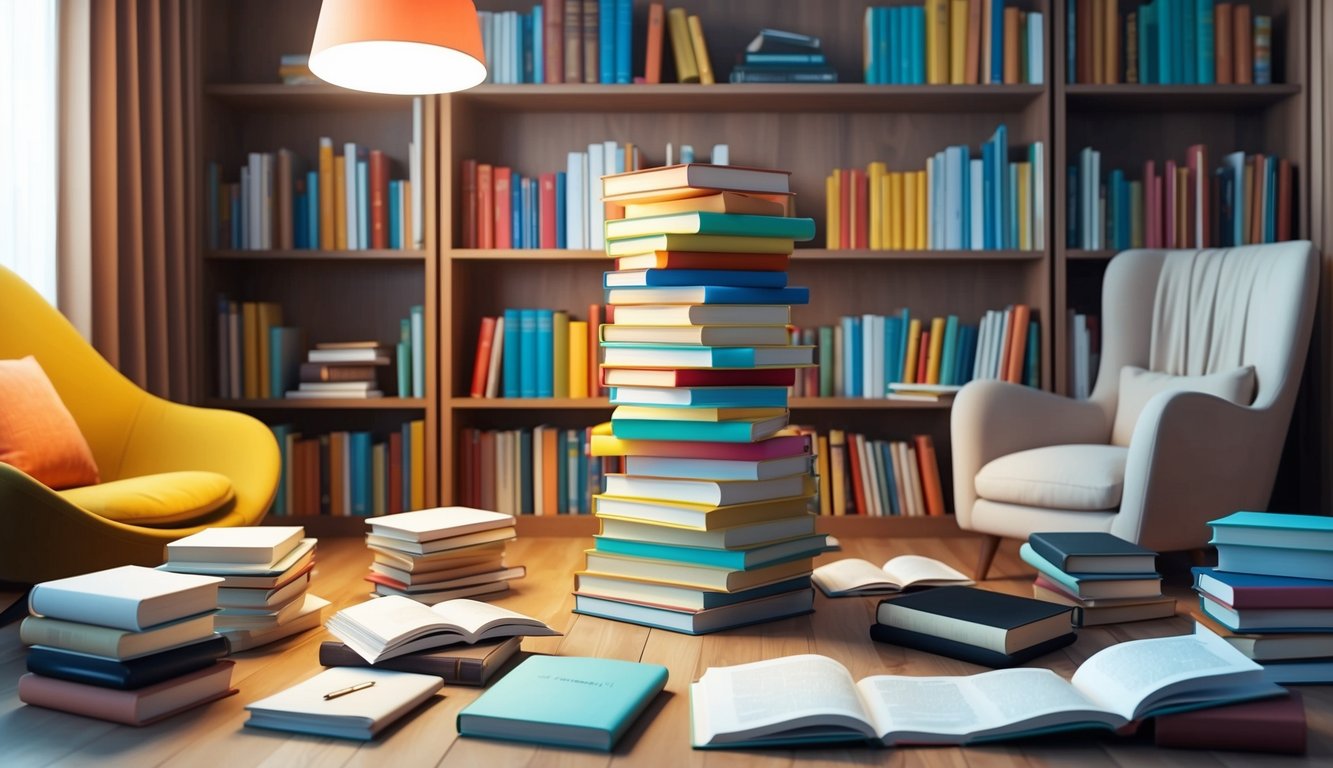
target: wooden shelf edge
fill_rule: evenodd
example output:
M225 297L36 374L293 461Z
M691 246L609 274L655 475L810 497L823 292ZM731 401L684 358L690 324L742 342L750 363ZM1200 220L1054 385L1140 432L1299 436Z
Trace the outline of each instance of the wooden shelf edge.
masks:
M242 399L208 398L203 401L204 407L232 410L424 410L427 406L427 400L423 398L407 398L385 397L386 398L290 399L282 398L260 399Z
M1064 87L1067 105L1077 111L1097 111L1111 109L1187 110L1192 109L1227 110L1268 106L1301 93L1303 88L1298 82L1265 85L1159 85L1121 84L1117 85L1071 84Z
M205 96L220 102L236 106L268 108L291 106L302 108L380 108L396 105L409 107L414 96L408 95L373 93L351 90L327 84L289 85L277 83L213 83L205 85L203 91Z
M373 261L426 261L427 251L416 249L331 250L299 249L248 250L242 249L216 249L204 251L205 258L212 260L350 260Z
M1118 251L1111 249L1088 250L1082 249L1070 249L1066 251L1066 259L1073 261L1087 261L1108 260L1116 255Z
M791 255L794 261L1018 261L1039 261L1046 255L1046 250L892 250L800 248ZM445 252L446 257L457 261L611 261L604 252L595 250L541 249L452 249Z
M605 410L613 407L606 398L484 398L456 397L447 401L447 406L457 411L510 410ZM883 398L842 398L803 397L790 399L789 405L792 410L948 410L951 406L951 400L927 401L898 400Z

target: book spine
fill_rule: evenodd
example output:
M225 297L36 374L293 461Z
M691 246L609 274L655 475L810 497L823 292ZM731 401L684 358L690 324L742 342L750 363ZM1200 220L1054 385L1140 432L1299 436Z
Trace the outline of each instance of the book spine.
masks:
M649 4L645 50L644 82L648 84L657 84L661 82L661 73L664 15L664 7L662 3L654 2Z

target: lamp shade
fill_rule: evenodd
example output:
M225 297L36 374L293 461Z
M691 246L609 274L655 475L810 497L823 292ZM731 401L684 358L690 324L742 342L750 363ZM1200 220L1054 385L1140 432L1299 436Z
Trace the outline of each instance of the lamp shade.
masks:
M379 93L408 94L440 93L464 90L480 83L486 78L485 56L476 8L472 0L323 0L309 59L310 71L325 81L345 88Z

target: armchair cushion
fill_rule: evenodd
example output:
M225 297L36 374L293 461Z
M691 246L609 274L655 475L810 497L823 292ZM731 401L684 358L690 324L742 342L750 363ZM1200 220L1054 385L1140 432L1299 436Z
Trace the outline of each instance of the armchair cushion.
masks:
M1115 510L1120 505L1128 448L1117 446L1072 444L1029 449L1000 457L985 464L975 477L977 495L986 500L1033 507L1079 511Z
M11 464L52 489L94 484L99 480L98 469L89 446L74 418L37 360L30 355L16 360L0 360L0 461Z
M1118 401L1111 439L1113 445L1128 446L1141 411L1153 396L1164 391L1191 391L1214 395L1235 404L1247 405L1252 401L1255 388L1255 368L1249 365L1228 371L1198 376L1178 376L1127 365L1121 369Z
M231 504L236 496L231 482L225 475L202 471L179 471L142 476L62 491L60 496L89 512L117 522L139 526L178 526L200 523Z

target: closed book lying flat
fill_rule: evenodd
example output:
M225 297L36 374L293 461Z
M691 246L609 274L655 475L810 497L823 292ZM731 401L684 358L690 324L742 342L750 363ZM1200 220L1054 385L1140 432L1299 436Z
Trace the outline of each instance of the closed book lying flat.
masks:
M605 226L606 239L613 240L663 234L689 234L784 238L800 241L811 240L815 235L814 219L745 214L688 211L606 221Z
M1333 683L1333 658L1321 658L1319 659L1303 659L1265 662L1263 666L1263 676L1265 681L1280 685L1323 685Z
M738 325L786 325L790 320L790 307L786 305L744 304L695 304L630 305L616 308L616 325L641 326L715 326Z
M268 571L255 573L222 573L214 574L223 579L219 588L276 589L310 571L313 566L316 543L316 539L303 539L299 545L285 558ZM173 571L169 564L159 565L159 570Z
M41 583L33 587L29 597L29 609L35 615L128 630L141 630L216 609L217 589L222 580L210 576L170 573L155 569L129 565Z
M594 426L590 447L593 456L645 456L752 461L798 455L811 455L811 443L808 435L782 434L751 443L720 445L715 443L695 441L627 441L616 438L612 433L612 426L610 421Z
M445 684L482 686L520 650L521 638L512 637L473 645L461 645L409 654L386 660L375 665L376 669L431 675L441 678ZM336 641L325 641L320 646L319 663L327 667L369 667L368 662L344 644Z
M53 648L35 646L29 650L26 661L28 671L42 676L102 687L130 690L148 687L211 666L230 652L226 640L220 634L211 638L132 660L114 660Z
M412 593L447 590L499 581L506 581L523 578L527 573L524 565L485 571L475 574L420 583L408 583L377 573L371 573L365 578L370 582L392 588L401 592Z
M322 623L322 611L331 603L315 595L307 593L304 597L301 608L293 617L282 623L272 626L253 628L242 628L220 627L218 632L227 638L232 653L237 653L274 642L317 627Z
M373 595L382 596L395 596L404 597L427 606L459 599L494 595L509 590L509 582L500 580L447 589L415 592L408 592L382 584L375 584Z
M609 397L612 405L635 405L688 407L721 407L725 408L748 407L788 407L787 389L783 387L636 387L615 386L610 389Z
M207 668L151 686L134 690L119 690L55 679L28 673L19 678L18 698L27 704L134 726L148 725L199 705L236 693L231 684L233 661L218 661Z
M1218 571L1308 579L1319 579L1333 572L1333 549L1304 549L1264 546L1250 546L1235 544L1217 545L1218 555Z
M448 538L485 531L514 527L513 516L485 510L455 506L422 510L370 518L365 521L373 534L386 538L414 542L422 542Z
M810 456L799 455L756 461L657 457L632 455L626 457L626 474L632 476L725 481L732 480L767 480L808 473L810 469Z
M371 663L417 651L461 643L474 643L499 637L520 636L549 636L561 634L541 621L507 609L472 600L456 600L427 607L402 597L391 596L361 603L341 610L331 618L327 625L328 630Z
M1196 622L1195 632L1211 631L1249 658L1261 663L1296 660L1329 658L1333 657L1333 633L1236 633L1223 626L1210 617L1198 611L1192 611L1191 616Z
M1305 754L1307 747L1307 723L1304 703L1298 691L1289 691L1286 696L1277 697L1179 713L1159 715L1155 720L1154 738L1156 746L1181 749L1260 752L1283 754Z
M616 240L605 243L607 254L613 257L635 256L664 251L712 251L717 252L791 255L795 249L795 240L788 238L695 234L660 234Z
M1062 593L1048 591L1034 584L1034 598L1050 602L1069 605L1073 608L1072 621L1075 627L1096 626L1174 617L1176 608L1175 599L1168 597L1150 599L1146 601L1137 600L1115 605L1083 605Z
M788 196L765 195L751 195L738 192L722 191L718 193L652 203L634 203L625 206L626 216L633 218L662 215L690 211L704 211L720 213L735 213L771 216L781 216L786 212Z
M587 571L592 574L641 579L666 584L712 591L733 592L750 589L771 583L809 574L811 570L811 557L803 557L747 570L722 568L610 554L587 549Z
M1139 597L1159 597L1161 593L1161 578L1156 572L1137 574L1106 574L1066 573L1036 553L1029 543L1024 543L1019 550L1021 559L1038 570L1043 576L1084 598Z
M604 273L604 288L633 287L709 285L763 288L781 288L787 286L787 275L786 271L722 270L676 270L646 269L611 271Z
M1155 572L1156 553L1152 551L1105 532L1038 532L1030 535L1029 541L1034 551L1044 559L1068 573L1139 574Z
M399 552L418 555L431 554L483 544L505 541L516 537L515 528L511 525L503 527L444 538L425 541L414 541L372 533L366 534L366 540L369 545L395 550Z
M621 257L616 260L616 270L639 269L683 269L785 271L789 268L790 256L786 254L715 253L682 251L656 251L649 253Z
M442 680L435 676L366 668L331 667L304 681L275 695L253 702L245 708L251 713L246 726L344 738L370 740L386 727L424 702L442 687ZM331 698L329 693L351 691Z
M1236 544L1248 546L1318 550L1333 550L1333 518L1323 516L1241 511L1207 523L1213 530L1212 544Z
M111 659L130 660L208 638L213 634L213 610L158 626L146 631L134 631L33 616L25 617L20 626L20 640L27 646L44 646Z
M615 496L722 506L785 498L801 494L806 488L808 475L799 474L765 480L698 480L609 474L604 477L606 493Z
M712 442L721 443L752 443L774 435L788 425L789 417L786 413L775 417L719 422L687 422L650 419L619 419L612 422L612 431L614 436L623 440Z
M710 531L791 517L806 512L809 496L804 494L784 499L726 506L682 503L659 502L599 494L594 497L597 516L677 527L689 530Z
M271 569L298 545L304 534L302 526L242 526L210 528L166 544L167 561L188 562L236 563L250 565L261 564Z
M731 593L711 592L659 583L585 572L576 573L576 589L578 593L609 600L643 603L676 610L697 611L719 608L803 589L809 590L809 578L803 575Z
M310 568L303 575L278 588L270 590L253 588L230 588L224 587L219 589L219 607L226 608L268 609L273 610L292 601L308 588L310 581Z
M754 568L796 557L815 556L823 552L826 545L826 537L822 534L801 537L744 549L729 550L673 545L656 542L646 542L621 540L604 536L595 536L595 547L599 552L712 566L716 567L741 569Z
M686 286L642 287L611 288L606 290L606 303L613 305L699 304L803 305L809 303L809 289L805 287L759 288L703 285Z
M691 422L721 422L763 419L786 415L787 410L784 406L771 407L689 407L646 405L620 405L612 411L613 433L615 420L647 420Z
M679 326L649 325L637 326L613 324L600 326L601 341L636 344L665 344L715 346L778 346L787 344L790 339L785 325L731 325L719 326L683 325Z
M608 387L789 387L795 382L795 368L790 367L747 369L690 369L610 368L603 366L600 370L600 384Z
M785 194L789 192L789 173L785 171L696 163L686 163L643 170L604 177L602 181L602 193L604 198L617 198L616 202L624 203L653 201L655 192L670 189L686 189L676 198L683 198L709 194L709 190Z
M439 551L427 554L415 554L370 543L367 548L371 551L376 563L383 563L399 569L411 572L423 572L444 570L502 557L504 553L505 545L504 540Z
M674 609L670 607L630 601L616 600L580 593L575 594L575 613L627 622L692 635L698 635L810 613L813 609L813 591L806 586L800 589L725 606L695 611Z
M879 623L916 632L938 636L1008 655L1069 632L1071 624L1069 607L1022 597L962 586L946 586L880 601L876 615Z
M459 735L493 738L610 751L666 684L668 672L664 666L609 659L560 656L533 656L522 662L459 713L457 723Z
M1333 608L1333 580L1296 578L1226 572L1211 568L1194 568L1195 588L1214 596L1220 601L1237 609L1252 608L1278 609L1285 608Z
M803 346L746 347L692 347L677 345L613 343L603 343L604 364L608 366L662 368L741 368L806 366L813 363L813 347Z
M1333 632L1333 609L1236 609L1212 599L1206 592L1200 595L1200 607L1203 612L1230 630L1237 632Z
M383 575L394 581L407 586L446 581L504 569L503 556L481 558L477 561L463 560L464 565L429 571L409 571L379 562L371 562L371 572Z
M816 515L804 513L795 516L710 531L697 531L684 528L639 522L604 516L598 517L602 535L621 540L681 546L728 550L759 546L814 534Z
M940 636L912 631L877 623L870 627L870 638L875 641L919 650L998 669L1018 666L1074 643L1078 635L1072 630L1015 652L1007 654Z
M308 557L312 558L318 540L311 538L300 539L295 548L280 560L270 563L235 563L183 561L169 561L156 568L160 571L175 573L204 574L223 578L222 586L260 586L272 582L285 581L284 577ZM235 577L244 577L248 582Z

